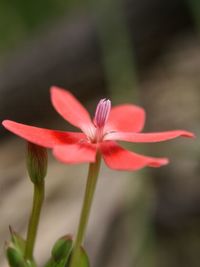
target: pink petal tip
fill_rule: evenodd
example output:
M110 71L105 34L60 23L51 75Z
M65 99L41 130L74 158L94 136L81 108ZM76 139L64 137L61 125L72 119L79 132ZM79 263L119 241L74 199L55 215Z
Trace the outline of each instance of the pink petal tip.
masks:
M157 158L159 159L154 160L151 162L149 162L148 166L156 168L167 165L168 163L169 165L169 159L167 158L159 158L161 159Z
M196 138L196 135L194 133L186 131L182 131L181 137L182 135L182 137L191 138Z

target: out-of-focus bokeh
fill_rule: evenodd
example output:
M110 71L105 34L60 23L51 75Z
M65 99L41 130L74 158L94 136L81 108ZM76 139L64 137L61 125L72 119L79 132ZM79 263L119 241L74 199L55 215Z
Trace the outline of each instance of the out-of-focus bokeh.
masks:
M111 171L103 164L99 179L85 244L93 267L169 267L199 267L200 235L200 187L199 144L198 135L200 131L200 44L199 40L200 28L200 2L196 0L139 0L66 1L58 0L28 1L22 0L14 1L0 0L0 120L9 119L42 127L71 130L72 128L54 111L50 102L49 89L52 84L71 90L93 114L99 98L109 97L114 105L127 102L143 106L147 112L147 121L144 131L161 131L181 128L195 132L197 136L196 140L179 139L161 144L131 145L129 149L155 156L166 156L170 158L171 164L156 170L148 169L133 173ZM49 152L50 161L46 184L46 198L36 245L36 256L40 267L48 259L52 245L57 238L67 233L75 233L78 221L87 173L87 165L67 166L56 161ZM0 150L0 266L7 267L4 252L4 241L9 239L8 224L25 237L32 196L32 187L27 177L25 166L25 142L9 133L1 126Z

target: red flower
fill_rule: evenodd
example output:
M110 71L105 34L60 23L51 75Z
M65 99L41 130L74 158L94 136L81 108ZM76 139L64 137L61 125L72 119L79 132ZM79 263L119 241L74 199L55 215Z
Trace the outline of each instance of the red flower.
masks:
M168 159L164 158L157 158L140 155L127 150L118 145L115 141L118 140L131 142L135 143L140 142L158 142L172 139L179 136L190 137L195 136L191 133L183 130L178 130L156 133L139 133L143 128L145 117L145 111L140 107L129 104L120 105L111 108L111 100L101 99L96 109L95 115L93 120L91 120L89 113L73 95L68 91L54 87L51 90L51 98L53 106L61 116L74 126L80 128L83 132L68 132L52 130L30 126L8 120L3 121L4 127L28 141L47 148L52 148L54 156L59 160L65 163L95 162L97 152L101 153L105 162L110 168L120 170L137 170L146 166L155 167L159 167L168 163Z

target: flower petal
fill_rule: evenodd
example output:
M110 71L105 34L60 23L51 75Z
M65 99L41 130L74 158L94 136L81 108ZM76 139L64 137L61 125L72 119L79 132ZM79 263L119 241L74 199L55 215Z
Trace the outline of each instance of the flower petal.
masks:
M67 132L58 131L41 128L36 127L23 124L8 120L4 120L2 123L5 128L15 134L23 138L28 141L41 146L49 148L52 148L57 145L68 144L76 143L82 139L85 139L86 137L83 133Z
M190 138L194 137L194 134L190 132L182 130L175 130L173 131L169 131L153 133L140 133L120 132L113 132L106 134L104 140L119 140L123 141L139 143L140 142L148 143L149 142L159 142L168 140L173 139L180 136L185 137L190 137Z
M121 131L130 132L140 132L143 128L145 120L145 112L143 108L134 105L128 104L124 104L126 105L119 105L112 108L108 119L107 126L109 130Z
M57 146L53 149L53 153L56 158L60 161L64 163L71 164L83 163L90 162L95 162L96 158L96 145L90 143L82 142L83 143L79 143L72 145Z
M87 129L87 126L92 124L90 116L88 112L87 111L77 99L68 91L61 89L57 87L52 87L51 90L51 100L54 107L59 114L70 123L76 127L77 127L83 130L83 131Z
M114 142L110 141L108 141L102 143L100 148L104 158L105 162L111 169L133 171L138 170L146 166L153 167L160 167L160 166L168 164L168 159L164 158L157 158L149 157L137 154L130 151L124 149Z

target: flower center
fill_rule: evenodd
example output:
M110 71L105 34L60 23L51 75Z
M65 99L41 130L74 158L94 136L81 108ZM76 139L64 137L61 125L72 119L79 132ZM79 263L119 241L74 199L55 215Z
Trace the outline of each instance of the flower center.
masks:
M101 99L98 104L95 112L95 116L93 121L96 128L95 139L96 142L100 141L103 139L104 131L103 133L104 127L108 119L110 113L111 107L111 101L106 99Z

